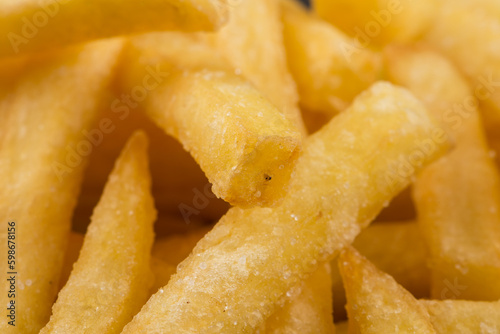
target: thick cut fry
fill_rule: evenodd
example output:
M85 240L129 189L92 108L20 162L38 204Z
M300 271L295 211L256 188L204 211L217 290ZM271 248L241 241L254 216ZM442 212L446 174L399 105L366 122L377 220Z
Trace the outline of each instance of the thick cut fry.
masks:
M208 30L214 30L220 27L227 19L228 7L225 0L170 0L123 1L103 0L99 1L81 0L26 0L14 2L1 2L0 10L0 57L11 56L29 52L38 52L75 43L128 34L162 30L181 30L185 31Z
M427 267L427 253L426 246L420 232L418 224L414 222L401 222L379 223L373 224L359 234L353 242L353 246L364 256L380 269L390 275L407 290L411 292L416 298L421 298L428 297L430 292L430 273ZM334 300L334 312L336 320L345 319L345 293L342 281L337 266L332 264L332 285Z
M427 104L429 108L441 121L443 126L456 140L456 148L452 153L424 170L415 184L414 195L422 231L430 251L432 276L432 298L441 299L453 299L496 300L500 299L500 210L500 183L498 173L489 153L478 112L474 105L468 103L475 100L466 82L449 62L440 55L425 49L392 48L387 51L390 77L397 83L406 86Z
M333 334L335 330L333 325L330 268L330 264L324 264L314 273L310 277L286 294L292 297L283 307L277 310L272 316L268 318L260 333L273 334Z
M340 255L338 261L340 272L344 281L348 301L347 308L349 319L349 333L367 334L416 333L428 334L435 333L426 309L407 291L401 286L389 275L381 271L351 247L343 251Z
M74 50L68 50L55 58L47 56L27 64L22 72L14 73L13 77L3 77L8 83L0 93L0 175L0 222L15 222L17 230L16 243L19 251L16 255L15 268L10 270L18 273L16 279L17 293L15 297L16 313L15 327L8 325L6 321L0 321L0 333L37 333L49 319L51 306L56 296L70 225L72 212L76 201L84 165L92 147L82 132L91 130L110 78L114 72L114 66L123 44L120 40L93 43ZM0 282L0 303L5 306L11 302L8 296L9 285L6 279ZM7 250L7 227L0 229L0 248ZM7 268L7 256L0 256L0 268Z
M349 109L332 120L329 124L306 140L304 152L299 159L289 191L283 203L277 208L230 209L214 228L198 244L191 255L184 261L163 291L154 295L130 324L125 327L124 333L199 333L250 333L274 312L277 304L290 289L317 269L319 264L332 259L341 248L352 241L362 228L367 226L387 201L408 184L412 173L403 172L401 165L410 156L421 150L421 143L434 135L435 124L420 103L406 91L386 83L378 83L357 98ZM414 172L441 154L447 145L447 137L438 137L433 150L427 152L414 167Z
M498 120L500 116L500 65L499 61L500 35L500 3L495 0L444 0L440 3L433 26L426 35L425 39L454 62L467 77L472 84L471 94L493 112Z
M61 276L59 283L59 290L65 286L73 268L74 263L77 261L81 248L83 244L84 236L83 234L71 231L69 237L67 248L64 257L63 264Z
M67 283L61 291L53 308L53 313L48 324L40 333L120 333L124 325L129 321L147 299L152 280L152 274L150 270L150 255L154 237L153 232L153 225L156 215L153 199L150 192L151 182L148 169L147 150L147 138L143 132L137 132L132 136L118 159L105 187L102 197L95 209L78 259Z
M442 301L432 300L422 300L419 302L426 307L431 319L432 324L438 334L475 334L479 333L484 334L490 334L500 333L500 301L490 302L469 301L461 300L446 300Z
M408 0L313 0L315 11L323 18L352 36L357 40L356 48L362 49L392 42L409 42L414 40L428 29L434 17L436 2L431 0L422 0L416 1Z
M297 83L301 107L306 110L323 113L330 117L345 109L359 93L370 86L380 74L382 64L380 55L369 50L355 50L354 45L354 40L332 26L313 15L294 0L281 0L284 29L284 40L291 72Z
M249 83L234 75L220 71L204 71L194 72L187 71L177 74L171 74L159 88L151 92L145 103L146 111L159 126L179 140L200 165L213 185L212 189L215 194L234 205L247 206L257 205L272 206L281 200L288 188L289 179L299 153L301 144L301 135L291 123Z
M236 0L231 8L231 18L226 26L217 33L216 41L220 50L234 67L236 72L240 72L247 78L304 134L305 129L298 106L298 93L292 77L288 70L285 49L283 43L283 28L280 18L279 0Z

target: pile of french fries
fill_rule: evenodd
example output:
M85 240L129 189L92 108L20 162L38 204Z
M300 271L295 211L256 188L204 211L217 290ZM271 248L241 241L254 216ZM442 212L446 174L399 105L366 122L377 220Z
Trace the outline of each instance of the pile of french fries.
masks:
M500 333L500 183L497 154L500 149L500 6L499 0L314 0L311 9L294 0L173 0L153 1L18 0L0 2L0 201L1 333L258 333L262 334L391 333Z

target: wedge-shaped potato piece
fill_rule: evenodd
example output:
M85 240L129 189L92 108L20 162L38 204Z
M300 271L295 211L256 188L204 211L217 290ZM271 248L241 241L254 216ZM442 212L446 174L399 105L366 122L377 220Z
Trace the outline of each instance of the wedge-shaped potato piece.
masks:
M402 222L376 223L371 225L357 236L353 243L353 247L381 270L389 274L400 284L417 298L429 297L430 291L430 274L427 264L428 255L426 245L416 222ZM332 287L334 299L334 312L336 320L345 319L345 311L344 307L346 302L343 283L337 266L332 264Z
M422 0L418 1L406 0L395 1L390 0L313 0L313 6L318 15L357 39L356 47L360 49L382 45L392 42L410 42L419 37L430 25L434 17L436 2L431 0Z
M483 334L496 333L500 332L500 301L488 302L457 300L446 300L442 301L432 300L421 300L420 303L426 307L431 319L433 325L437 334L453 334L457 333L464 334L474 334L479 333Z
M355 41L328 23L321 20L301 6L296 0L281 0L282 10L282 18L284 25L284 39L290 70L298 86L301 107L309 111L321 112L330 117L345 109L359 93L367 88L375 81L379 74L382 64L380 55L367 49L358 50L354 47Z
M178 271L163 290L152 297L130 324L125 327L124 333L168 332L183 333L250 333L275 311L277 302L293 287L317 269L319 264L332 259L343 246L352 242L361 229L369 224L386 202L407 185L412 174L402 173L401 164L410 155L420 151L419 143L432 135L435 125L419 101L406 91L386 83L379 83L360 95L347 110L306 140L304 152L299 159L289 191L283 203L277 208L230 209L214 228L199 242L190 256L180 264ZM415 171L441 154L447 145L446 137L413 166Z
M379 270L371 263L351 247L345 249L340 255L338 261L341 274L345 285L348 303L347 308L349 319L349 333L367 334L371 333L378 334L383 333L387 334L394 333L435 333L426 309L406 290L401 286L389 275Z
M498 49L500 45L500 3L495 0L445 0L440 2L433 26L426 35L425 39L454 62L467 77L472 84L471 94L495 113L498 120L500 116L500 65L498 61Z
M152 274L150 270L150 255L154 237L153 228L156 212L150 191L151 183L148 167L147 150L147 138L143 132L137 132L132 136L119 157L106 185L102 196L94 211L79 257L65 287L60 291L49 322L40 333L120 333L124 325L129 321L147 299L152 280Z
M288 188L289 179L301 147L301 135L289 121L249 83L241 78L230 73L206 70L208 71L186 71L176 74L172 73L161 86L151 92L145 103L146 112L165 131L178 139L197 161L213 185L212 189L215 194L232 204L243 206L261 205L266 206L273 205L280 201Z
M151 31L166 30L181 30L185 31L208 30L214 30L220 27L227 19L228 7L225 0L170 0L160 1L148 0L139 2L133 1L124 1L118 2L107 0L96 1L80 0L47 0L42 2L34 0L26 0L14 2L1 2L0 7L0 33L3 37L0 41L0 57L11 56L29 52L37 52L70 44L121 35Z
M114 74L114 66L124 43L119 40L92 43L55 56L51 55L31 61L26 61L20 71L12 71L10 76L1 77L7 82L0 91L0 112L2 120L0 124L0 219L4 222L15 222L18 234L15 240L19 253L15 255L15 266L9 270L17 273L16 281L17 293L13 299L8 298L9 283L3 279L0 284L0 304L10 305L12 299L16 306L15 328L4 321L0 321L0 332L5 333L21 332L36 333L50 318L50 308L56 297L71 221L71 217L76 200L84 166L92 146L82 132L91 131L111 76ZM0 230L0 247L7 250L7 227ZM1 256L0 263L1 268L7 268L7 256Z
M298 101L298 93L292 77L288 70L282 32L283 28L280 18L279 0L236 0L231 7L231 19L217 34L216 41L219 48L233 66L236 72L240 72L252 82L255 86L260 91L305 135L305 128L301 118L300 111L297 105Z
M266 321L260 333L271 334L334 334L334 327L332 313L332 304L331 287L330 268L330 264L322 264L319 269L303 282L296 287L291 289L287 294L291 298L283 307L279 309L270 317Z
M452 135L456 142L456 148L450 154L424 170L415 184L414 195L422 231L430 251L432 276L432 299L451 299L496 300L500 299L500 210L500 182L498 172L490 156L473 94L466 82L448 60L436 53L425 49L392 48L387 51L390 77L397 83L407 87L418 97L425 101L429 108L442 122L442 127Z

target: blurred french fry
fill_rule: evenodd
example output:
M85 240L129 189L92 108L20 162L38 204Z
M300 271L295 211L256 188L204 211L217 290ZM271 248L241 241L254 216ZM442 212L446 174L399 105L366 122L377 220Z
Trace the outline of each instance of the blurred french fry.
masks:
M453 334L458 333L462 334L491 333L500 333L500 301L488 302L457 300L445 300L441 301L435 300L421 300L420 303L425 306L431 318L431 321L435 329L438 334Z
M129 322L147 299L153 278L150 269L150 257L154 237L153 228L156 212L151 194L151 181L148 168L147 149L147 136L142 132L136 132L127 143L116 163L106 185L101 198L93 213L92 221L88 228L81 252L67 283L58 295L58 299L52 308L53 312L49 322L39 333L120 333L124 325Z
M500 65L498 61L498 49L500 45L500 3L495 0L444 0L439 2L433 26L425 36L425 40L453 61L467 77L472 85L471 94L495 114L497 122L500 118Z
M292 298L281 308L268 318L264 325L265 329L260 332L270 334L331 334L335 333L332 314L333 310L332 305L330 268L330 264L323 264L310 277L286 294Z
M276 309L276 304L291 288L317 269L319 264L332 259L341 248L352 242L361 229L367 226L387 201L407 185L412 174L401 173L401 159L420 150L419 144L432 135L435 125L419 101L406 91L386 83L379 83L360 95L348 109L315 134L307 138L304 151L298 162L289 191L283 203L277 208L230 209L214 228L199 242L190 256L179 265L177 273L159 293L153 295L141 311L124 329L124 333L143 333L161 330L166 332L189 333L202 331L206 333L250 333L264 322ZM447 147L447 138L442 138L420 163L413 167L415 171L442 154Z
M381 270L392 276L396 281L417 298L429 297L430 291L430 273L427 267L427 253L426 246L419 230L417 223L413 221L411 222L400 222L378 223L371 225L357 236L353 243L353 247ZM345 319L345 311L344 307L346 302L344 287L337 266L332 264L332 284L335 320L340 320Z
M239 77L227 72L202 70L204 71L186 71L171 74L160 87L152 91L145 103L145 111L155 122L169 134L177 138L196 160L212 184L212 192L233 205L248 206L274 206L281 200L288 188L288 183L301 147L301 135L289 121L248 82Z
M216 40L218 47L233 66L236 72L241 73L279 109L302 133L306 133L298 105L298 96L297 89L287 66L286 54L283 42L283 27L280 17L279 0L236 0L231 8L231 17L227 25L222 28L217 34Z
M69 277L73 268L73 264L77 261L81 248L83 244L84 236L83 234L71 231L69 237L66 251L64 255L61 277L59 283L59 290L63 288L66 284Z
M391 42L410 42L419 38L429 27L432 23L434 18L436 2L431 0L422 0L418 1L406 0L395 1L391 0L355 0L313 0L313 6L318 15L356 39L356 48L360 50L387 44Z
M430 317L425 307L389 275L381 271L368 260L361 255L353 247L347 247L340 255L338 261L339 268L345 285L347 298L347 310L349 318L349 333L357 333L361 334L419 333L425 334L436 333L430 321Z
M34 0L12 2L4 1L0 4L0 33L3 37L0 41L0 57L15 56L23 53L38 52L75 43L85 42L90 40L150 31L169 30L195 31L200 30L215 30L222 26L228 18L228 6L225 0L172 0L160 1L148 0L139 2L135 1L122 1L118 2L107 0L96 1L80 0L46 0L42 2Z
M441 121L442 127L452 135L456 142L456 148L448 155L424 170L415 184L414 195L422 231L430 251L432 278L432 298L441 299L451 299L494 300L500 299L500 206L500 183L498 173L489 153L477 108L477 102L467 84L455 68L444 58L435 52L422 48L393 47L386 52L389 74L394 82L407 87L427 104L430 111Z
M25 64L21 72L13 73L13 77L6 78L8 83L0 93L0 112L2 119L0 126L0 178L2 182L0 189L0 220L6 223L14 221L18 229L16 243L19 248L14 271L18 273L16 280L18 291L15 297L16 313L16 326L11 326L5 321L0 322L0 333L36 333L49 319L51 306L56 296L69 232L72 213L77 198L84 166L92 147L83 134L93 126L111 77L114 73L115 64L123 45L121 39L93 43L53 56L41 57ZM8 294L9 286L7 280L2 280L0 302L3 306L9 304ZM7 228L0 231L0 246L7 250ZM1 268L7 268L7 256L2 256L0 262Z
M150 295L154 294L161 288L167 284L171 277L176 271L176 266L168 263L160 259L153 256L151 259L151 270L154 277L154 281L152 286L150 290Z
M296 0L281 0L282 17L284 28L284 41L287 53L289 66L298 87L301 107L309 111L320 112L330 117L345 109L359 93L369 87L378 78L382 63L380 55L367 49L353 52L354 40L328 23L321 20L301 6Z
M341 321L343 322L335 323L335 333L338 334L347 334L349 333L348 328L349 328L349 324L348 321Z

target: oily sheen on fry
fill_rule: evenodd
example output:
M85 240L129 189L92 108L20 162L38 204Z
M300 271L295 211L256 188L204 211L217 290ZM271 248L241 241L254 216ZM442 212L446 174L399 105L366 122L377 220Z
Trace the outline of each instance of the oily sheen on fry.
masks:
M183 262L166 287L159 290L125 328L124 333L250 333L273 313L287 291L318 268L319 263L332 259L340 249L351 242L363 227L367 226L386 203L409 183L410 174L402 173L400 162L420 150L420 142L431 139L436 125L419 101L406 91L386 83L378 83L359 96L350 108L306 140L303 154L299 159L289 191L282 204L278 208L231 209L198 244L191 255ZM418 169L442 154L447 145L446 137L435 142L434 150L427 153L413 169Z

